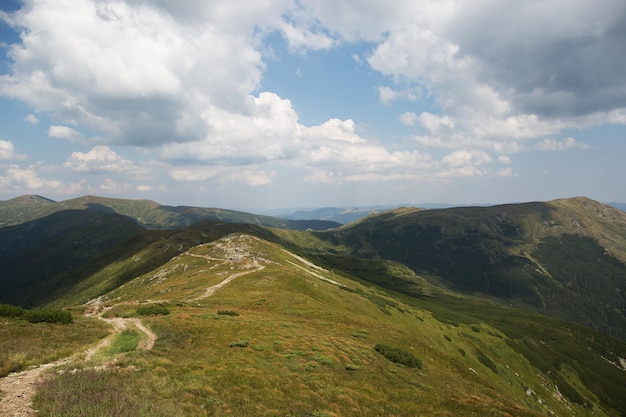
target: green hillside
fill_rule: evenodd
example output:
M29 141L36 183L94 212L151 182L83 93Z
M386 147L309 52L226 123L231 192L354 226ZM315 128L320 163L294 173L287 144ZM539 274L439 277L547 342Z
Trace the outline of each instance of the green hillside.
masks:
M117 359L115 367L94 374L86 363L83 371L55 376L44 385L35 401L45 415L73 415L70 410L89 409L102 380L110 387L124 386L124 392L106 388L112 400L122 401L139 415L335 416L422 415L540 416L548 415L608 416L626 412L626 374L619 361L626 356L626 345L585 328L471 298L440 295L421 297L403 297L359 282L346 275L320 267L277 244L248 234L234 233L214 241L195 245L157 268L134 279L89 303L91 309L97 306L108 308L105 317L139 316L142 307L158 305L167 310L167 315L143 316L142 320L159 336L152 351L131 350Z
M393 260L409 267L416 273L455 291L498 298L514 305L535 310L588 325L615 336L626 339L626 212L584 198L542 203L532 203L486 207L469 207L433 210L399 209L372 216L336 231L316 234L317 238L338 249L335 253L311 248L310 252L334 268L351 268L355 258L363 260L355 268L376 259ZM375 282L405 292L396 282Z
M69 309L76 316L72 324L26 323L15 317L0 320L0 369L7 373L75 353L68 362L54 365L33 400L40 416L156 416L381 416L458 416L616 416L626 414L626 345L624 332L624 214L585 198L542 203L438 210L400 209L378 214L338 230L318 233L209 220L173 230L146 230L130 218L108 210L62 211L30 223L0 229L2 277L18 268L21 279L2 281L12 292L11 303ZM142 325L156 333L155 345L147 347ZM104 337L103 320L111 326L112 336L96 344L95 339ZM36 278L49 268L45 280Z
M141 233L144 229L128 218L115 214L95 211L69 210L55 213L42 219L13 226L0 228L0 302L11 302L28 306L27 298L40 296L40 293L33 293L33 287L42 284L46 285L57 276L73 270L98 257L105 251ZM50 293L49 288L44 288L42 293Z

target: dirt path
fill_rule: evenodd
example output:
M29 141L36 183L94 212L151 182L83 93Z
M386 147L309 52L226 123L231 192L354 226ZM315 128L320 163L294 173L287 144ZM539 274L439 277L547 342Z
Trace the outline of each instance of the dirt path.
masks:
M83 356L82 362L91 361L97 352L110 345L113 339L124 330L131 327L136 328L144 334L137 348L141 350L148 350L152 349L156 340L156 334L144 326L139 318L103 318L102 315L107 309L96 308L89 314L107 322L113 326L113 332L94 346L72 356L18 373L11 374L0 380L0 417L35 417L36 413L32 406L32 399L36 393L37 385L46 378L45 371L73 362L80 362ZM94 367L100 370L114 361L111 361Z
M251 269L249 270L236 273L230 275L225 279L221 282L217 284L207 288L203 294L197 297L191 299L188 301L197 301L206 298L210 296L217 290L228 284L228 283L237 278L251 273L261 271L266 267L263 265L257 265L255 269Z
M32 399L36 391L37 386L44 378L45 371L70 362L70 359L65 358L60 360L39 366L39 367L16 373L11 374L0 380L0 416L7 417L31 417L36 416L36 412L32 407Z

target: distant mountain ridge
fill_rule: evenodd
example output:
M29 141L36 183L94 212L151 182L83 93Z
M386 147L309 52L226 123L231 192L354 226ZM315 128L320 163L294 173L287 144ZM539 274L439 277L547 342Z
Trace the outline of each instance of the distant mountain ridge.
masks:
M326 220L338 222L345 225L361 219L371 214L378 213L403 207L415 207L425 209L440 209L462 207L486 207L496 205L487 203L481 204L465 204L461 205L457 204L433 203L421 203L417 204L403 204L379 206L351 207L327 207L312 209L303 209L292 211L283 211L275 216L292 220ZM626 203L611 202L606 204L612 206L626 212Z
M173 229L188 226L194 223L205 220L215 220L236 223L258 224L263 226L301 230L311 229L316 230L323 230L341 226L336 222L321 220L290 220L274 217L216 208L205 208L185 206L165 206L150 200L134 200L86 196L58 202L40 196L28 195L0 202L0 227L10 226L41 218L58 211L73 209L78 210L96 210L114 212L132 218L139 224L149 229Z

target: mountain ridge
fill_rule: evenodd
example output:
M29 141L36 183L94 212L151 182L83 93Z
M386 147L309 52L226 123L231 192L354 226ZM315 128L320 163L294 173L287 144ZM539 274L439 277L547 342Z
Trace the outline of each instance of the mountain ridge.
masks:
M75 371L50 374L34 400L44 415L56 406L83 409L100 393L124 386L116 398L98 402L100 408L122 403L140 415L154 415L155 408L167 415L265 416L424 415L538 416L542 415L613 416L626 414L626 339L609 336L624 328L622 312L625 277L621 241L626 238L622 214L589 199L430 210L407 207L372 215L357 222L329 231L304 231L206 219L178 229L149 230L92 198L90 209L62 210L28 223L0 228L0 267L41 261L13 276L16 283L52 268L52 274L15 293L12 301L22 301L32 306L68 308L80 317L62 335L90 331L90 318L79 315L98 306L109 323L131 317L158 335L152 351L131 348L120 356L105 349L87 360L66 365ZM46 323L36 328L12 319L0 321L0 370L47 362L43 354L25 353L9 343L28 328L34 341ZM507 284L513 298L494 292L498 285ZM577 297L582 293L592 298L583 301L600 309L590 310ZM606 304L620 314L602 317ZM593 322L589 323L574 315L577 310ZM539 303L523 305L524 296ZM8 277L9 268L3 268L0 278ZM142 315L141 311L160 311L153 315ZM570 307L556 303L560 296ZM66 346L66 340L49 344ZM491 284L485 287L484 273Z

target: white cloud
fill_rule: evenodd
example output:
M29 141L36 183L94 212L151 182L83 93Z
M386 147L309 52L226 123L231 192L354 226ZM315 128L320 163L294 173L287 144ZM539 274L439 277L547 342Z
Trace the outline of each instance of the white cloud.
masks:
M153 190L154 189L152 186L143 184L141 184L135 187L135 189L136 191L141 192L149 192Z
M33 125L35 125L39 124L39 120L36 116L32 114L28 114L28 115L24 117L24 120Z
M273 171L268 172L251 166L245 169L231 166L213 166L209 168L205 166L188 166L184 168L172 168L169 172L172 179L179 182L197 182L212 181L220 185L241 184L252 187L267 185L272 183L273 179L277 173Z
M505 155L499 155L497 159L499 163L506 165L508 165L511 163L511 159L509 156Z
M391 105L393 101L400 100L416 101L422 96L421 92L419 88L409 88L405 89L395 90L387 86L378 86L377 90L379 94L379 99L381 103L387 106Z
M78 131L72 128L65 126L58 126L50 126L48 130L48 136L61 139L65 139L71 142L80 142L84 141L84 136Z
M400 115L399 119L401 123L407 126L414 126L418 120L418 116L416 113L412 112L405 112Z
M432 146L453 147L474 146L495 148L495 142L515 140L531 141L537 138L558 134L567 128L582 128L607 123L626 123L626 74L620 70L626 63L626 55L616 52L626 40L626 33L618 29L626 24L626 3L609 0L603 0L600 5L579 1L565 3L560 0L543 1L541 8L527 3L487 0L479 5L474 2L442 2L440 11L434 12L435 1L419 2L419 17L393 29L368 58L370 66L404 85L410 83L423 89L441 106L442 114L436 117L449 120L453 129L435 134L429 141ZM528 34L529 24L535 29ZM388 93L387 100L394 98Z
M258 51L258 23L229 12L225 1L214 4L197 3L193 9L208 20L196 20L187 15L173 14L173 10L142 2L131 2L78 0L69 2L47 0L19 9L14 18L17 27L22 28L22 43L13 45L9 53L14 62L9 74L0 76L0 94L25 101L39 111L51 114L52 118L66 124L80 125L103 132L109 139L117 142L147 145L194 140L205 136L210 126L202 116L210 105L234 111L244 110L248 94L258 86L264 64ZM265 9L275 12L281 9L272 4L264 4ZM248 25L239 27L234 22Z
M144 176L148 173L148 169L123 158L107 146L97 146L87 153L73 152L63 166L70 169L75 172L82 173L122 173L137 177Z
M590 147L586 144L578 142L572 137L569 137L562 140L552 139L554 138L548 138L537 144L532 148L538 150L551 151L563 151L571 149L587 149Z
M0 160L16 160L25 159L27 156L23 154L19 154L15 151L14 144L10 141L0 140Z
M453 167L457 167L471 165L480 165L492 162L492 158L488 154L484 152L471 150L459 150L454 152L443 157L442 162L446 165Z
M227 0L174 2L127 0L27 0L16 14L4 17L20 32L22 42L9 47L8 71L0 77L0 94L23 101L35 111L55 121L48 131L49 136L84 143L83 131L98 131L107 145L85 152L74 152L62 166L74 172L108 174L111 178L95 188L110 192L151 187L146 184L122 185L114 173L143 178L154 172L115 153L110 146L131 145L159 154L169 175L177 181L266 185L278 176L266 163L308 170L307 181L326 183L366 181L412 181L428 178L513 174L508 166L495 173L488 164L510 165L512 154L524 151L585 149L588 145L560 136L565 129L609 124L626 124L626 54L621 53L626 40L625 24L626 4L615 0L582 1L546 0L541 6L510 0L438 0L381 2L373 0L286 0L234 2ZM404 100L400 123L419 129L410 147L375 139L349 116L334 117L312 126L303 124L290 100L260 88L266 62L272 54L268 34L281 35L292 53L356 46L347 52L360 67L384 74L388 85L376 87L380 103L388 105ZM12 142L0 141L0 159L25 158L15 152ZM445 148L447 155L437 161L423 148ZM36 183L37 171L22 175L22 184ZM28 123L37 123L35 115L27 115Z
M43 191L47 192L52 191L59 193L70 194L80 189L81 183L73 183L67 184L57 180L41 177L39 171L41 167L37 165L32 165L24 169L12 164L4 170L4 175L0 175L0 190L5 192L26 193L38 192Z

